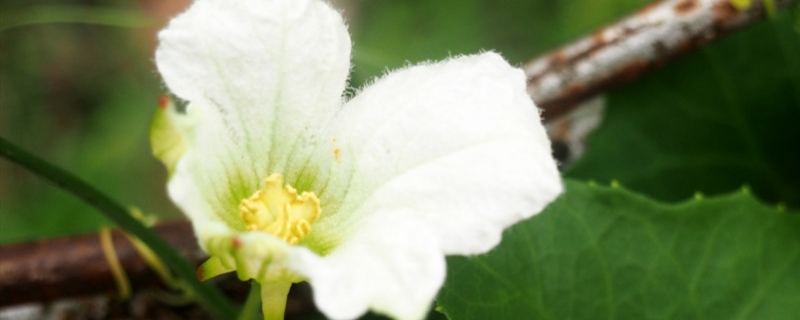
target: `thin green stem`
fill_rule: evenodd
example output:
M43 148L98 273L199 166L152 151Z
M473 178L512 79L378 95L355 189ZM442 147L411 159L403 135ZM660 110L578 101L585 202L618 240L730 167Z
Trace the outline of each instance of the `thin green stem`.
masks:
M48 180L63 189L71 193L97 209L127 232L137 237L151 249L161 259L177 273L188 285L195 297L216 316L225 319L233 319L236 315L236 309L219 291L212 287L199 281L196 277L196 268L180 255L168 244L155 233L129 214L128 210L100 191L73 175L23 150L17 146L0 137L0 156L5 158Z
M248 296L243 307L240 312L238 320L253 320L258 318L258 311L261 304L261 287L257 281L251 281L251 288Z
M154 25L155 21L141 12L133 10L129 10L110 8L102 8L86 6L73 6L61 5L59 6L33 6L0 14L0 31L4 31L10 29L23 26L58 23L78 23L128 28L134 28L149 27Z
M291 282L275 282L271 283L265 283L261 285L262 308L265 320L280 320L284 319L287 297L292 284Z

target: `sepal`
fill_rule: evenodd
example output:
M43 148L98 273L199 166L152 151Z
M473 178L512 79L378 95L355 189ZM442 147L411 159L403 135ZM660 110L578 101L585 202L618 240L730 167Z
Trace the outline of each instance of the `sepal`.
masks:
M207 260L199 267L197 271L197 275L199 280L204 281L235 270L233 267L228 267L224 266L219 258L212 256Z
M172 177L176 165L178 161L186 151L187 147L185 139L173 123L173 119L179 115L174 102L166 96L162 96L159 100L159 105L153 117L150 128L150 139L153 155L163 163L167 169L169 177Z

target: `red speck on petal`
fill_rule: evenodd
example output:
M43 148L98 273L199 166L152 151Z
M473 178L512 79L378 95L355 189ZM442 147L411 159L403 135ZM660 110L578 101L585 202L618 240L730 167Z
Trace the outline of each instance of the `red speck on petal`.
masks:
M201 265L197 270L197 276L198 280L203 281L204 281L203 272L203 266Z
M238 237L235 237L232 239L232 243L233 247L237 249L241 247L242 246L242 242L241 241Z
M166 95L163 95L159 97L158 103L158 107L163 110L167 108L169 106L170 102L170 98Z

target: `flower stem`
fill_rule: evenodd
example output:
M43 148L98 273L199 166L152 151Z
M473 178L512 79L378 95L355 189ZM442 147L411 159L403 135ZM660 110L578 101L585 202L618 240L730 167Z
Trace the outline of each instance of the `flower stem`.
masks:
M291 282L274 282L272 283L265 283L261 285L262 310L264 315L264 320L280 320L284 319L284 313L285 313L287 297L292 284Z
M257 319L258 312L258 308L261 303L261 287L257 281L251 281L251 288L248 296L243 307L242 308L239 315L238 320L252 320Z
M9 160L44 178L86 202L104 214L127 232L137 237L178 274L189 286L197 299L215 315L220 318L231 319L235 317L236 311L233 305L216 289L199 281L196 277L196 269L185 258L181 256L168 244L151 230L130 215L128 210L103 193L77 177L23 150L0 136L0 156Z

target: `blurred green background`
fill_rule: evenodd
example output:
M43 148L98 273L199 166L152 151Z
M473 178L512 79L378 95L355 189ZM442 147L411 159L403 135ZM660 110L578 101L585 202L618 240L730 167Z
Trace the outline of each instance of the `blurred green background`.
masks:
M182 10L190 1L127 0L105 1L14 1L0 1L0 134L7 139L74 173L103 190L122 203L166 219L180 218L182 214L167 200L165 188L165 171L151 155L147 136L150 117L156 107L158 97L166 92L153 63L156 31L172 16ZM448 1L353 0L333 2L335 6L344 10L354 42L351 87L357 88L370 79L390 70L407 64L488 50L498 51L514 64L519 64L604 25L647 4L644 0L555 1L549 0L452 0ZM89 206L3 159L0 163L0 244L96 231L101 226L111 224Z

